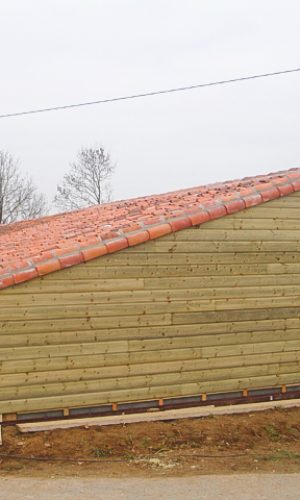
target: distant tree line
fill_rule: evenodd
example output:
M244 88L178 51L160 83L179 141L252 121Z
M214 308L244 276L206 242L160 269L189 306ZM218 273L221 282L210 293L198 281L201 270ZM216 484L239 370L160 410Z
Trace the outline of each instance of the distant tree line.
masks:
M109 202L111 198L111 178L115 168L108 153L101 147L90 148L82 147L78 153L76 161L70 164L69 171L64 175L61 183L57 185L57 192L53 201L58 210L76 210L87 206ZM19 163L10 153L0 150L0 224L7 224L18 221L38 218L49 213L49 207L45 195L39 192L31 177L22 174Z

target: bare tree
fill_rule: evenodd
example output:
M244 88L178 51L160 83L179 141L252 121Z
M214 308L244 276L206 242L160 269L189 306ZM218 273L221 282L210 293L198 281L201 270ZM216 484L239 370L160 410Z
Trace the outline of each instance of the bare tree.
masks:
M18 162L8 153L4 151L0 151L0 224L5 224L26 219L33 219L42 216L46 211L46 204L45 197L41 194L39 194L30 177L24 176L20 172Z
M111 197L111 187L110 180L115 168L111 162L110 155L104 151L104 148L101 147L97 148L81 148L78 154L77 162L72 163L70 170L63 178L62 184L57 186L57 194L54 200L56 206L64 210L70 210L79 209L89 205L100 204L110 201Z

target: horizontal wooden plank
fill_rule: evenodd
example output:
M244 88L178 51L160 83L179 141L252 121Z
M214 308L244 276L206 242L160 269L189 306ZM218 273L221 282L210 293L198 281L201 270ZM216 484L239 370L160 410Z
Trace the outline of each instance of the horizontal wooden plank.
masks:
M279 241L293 241L300 242L300 230L294 229L276 230L268 229L243 229L242 231L238 229L220 229L208 228L205 226L201 226L200 229L196 228L191 228L187 230L171 233L164 237L164 241L174 241L178 242L183 241L185 242L190 241L223 241L243 241L247 242L256 241L262 241L266 242L270 241L274 242Z
M243 307L239 309L217 310L209 310L182 312L174 312L161 315L150 314L138 316L101 317L97 318L73 318L50 320L12 321L0 322L0 330L7 334L42 333L57 331L75 331L92 329L96 330L112 328L140 327L145 326L173 325L197 323L211 323L245 321L286 318L297 317L299 310L299 306L291 307L277 307L273 302L273 307L269 307L246 309ZM288 301L288 306L292 302L292 298Z
M149 367L154 365L156 367L166 363L177 364L182 367L187 365L194 366L194 369L213 369L223 367L227 367L248 366L267 363L286 362L299 361L300 355L299 351L295 350L271 353L253 353L242 355L208 358L201 358L201 348L186 348L167 351L161 350L157 352L153 351L128 353L121 353L106 355L70 356L63 356L55 358L7 361L1 363L1 380L5 380L9 373L13 377L31 375L31 380L44 374L52 380L56 380L56 373L64 373L68 379L68 374L72 374L75 369L76 375L80 370L82 378L87 370L104 370L117 376L118 370L123 370L124 365L128 368L131 374L142 374L153 373Z
M57 382L45 384L35 384L31 385L27 384L8 387L2 387L0 391L0 401L10 398L14 399L33 398L42 397L47 395L52 396L75 394L86 392L109 391L113 392L118 390L142 388L150 385L159 386L196 382L200 384L207 382L217 381L222 384L223 379L227 380L249 377L257 377L273 375L278 376L282 374L297 373L300 381L300 375L299 362L293 362L291 363L271 364L232 368L219 368L211 370L205 370L183 371L172 373L162 373L147 375L124 377L118 377L66 382Z
M289 208L284 206L280 208L274 208L265 204L263 204L256 207L254 207L248 210L244 210L229 216L233 218L239 217L238 218L242 217L245 218L257 218L288 219L290 220L295 219L299 219L299 207L293 208Z
M241 354L271 353L278 352L295 350L297 352L300 348L300 341L298 336L298 340L288 341L283 341L268 343L251 344L237 345L222 346L222 348L212 347L202 347L202 353L203 357L231 356Z
M203 300L151 302L147 303L107 304L72 305L64 306L30 306L23 308L6 307L0 310L0 326L5 323L4 330L11 324L15 325L18 321L22 323L27 319L32 326L35 321L44 320L53 322L57 320L79 319L86 318L89 320L93 318L102 318L102 327L114 327L123 322L125 326L137 326L141 324L148 324L152 317L159 316L162 318L167 314L177 313L232 310L245 309L278 308L300 306L300 295L283 297L284 296L262 297L256 298L252 297L248 298L202 299Z
M229 369L241 367L249 367L263 365L272 365L273 373L282 372L281 366L288 364L297 364L299 368L300 358L300 352L296 351L288 351L275 353L242 355L203 359L201 358L195 359L155 362L149 363L145 362L128 365L100 366L86 366L83 368L72 368L48 371L12 373L0 376L0 388L23 385L44 384L56 382L78 381L110 378L172 373L177 373L188 371L207 370L211 372L220 368L225 368Z
M300 197L291 199L287 198L274 200L273 199L274 203L272 203L272 208L282 208L299 209L300 204L299 203L299 198Z
M212 240L208 241L200 240L196 241L172 240L167 240L166 237L162 237L162 238L152 241L152 245L151 250L157 253L176 253L215 252L219 252L223 253L228 252L257 252L261 251L266 252L283 252L287 251L296 252L300 250L300 241L295 239L285 240L258 240L254 238L249 241L225 241L220 239L219 241ZM134 253L147 253L149 250L146 243L130 248L134 249ZM193 229L189 229L185 231L193 231ZM178 235L184 231L180 231L179 230ZM123 251L128 251L132 249L126 249Z
M300 218L296 219L262 218L243 218L242 215L239 219L237 216L233 218L226 217L214 220L209 222L205 227L206 230L215 229L248 230L257 230L255 229L264 230L295 230L300 231ZM300 209L300 205L299 203L298 210Z
M4 348L0 348L0 361L41 358L58 357L61 355L68 356L136 352L161 351L159 350L190 348L199 347L203 348L201 352L201 357L210 357L219 355L227 351L227 347L237 353L242 352L241 349L259 349L259 352L277 352L283 345L288 344L290 347L295 340L300 349L300 344L299 333L297 329L293 329L288 331L278 331L269 333L267 332L258 334L253 332L234 334L224 334L208 336L184 336L171 338L128 340L122 340L99 342L95 342L76 344L67 344Z
M99 342L142 339L140 340L167 338L175 338L185 336L203 336L235 334L246 334L250 332L255 335L255 332L270 332L273 336L278 331L299 330L300 326L300 320L299 315L293 318L281 319L253 321L243 321L222 323L192 324L186 325L132 328L128 328L108 330L95 330L50 332L45 334L38 332L31 334L24 335L16 333L13 335L2 335L1 340L1 347L54 345L72 343L82 343ZM3 361L0 365L0 372L5 373L8 365ZM22 371L21 365L18 364L11 369L18 371ZM26 365L26 370L38 368L34 365ZM58 354L64 356L63 351ZM88 364L88 358L83 358L85 359ZM65 368L70 365L64 365Z
M167 314L157 314L138 316L125 316L90 318L91 317L80 318L56 319L22 321L10 321L0 322L0 330L7 334L30 332L31 333L38 332L42 332L77 330L86 330L90 329L134 327L157 325L170 325L172 320L170 312Z
M59 304L62 306L93 304L121 304L147 302L182 301L200 299L218 299L243 297L248 298L254 297L291 296L300 296L300 285L283 285L279 286L271 285L264 286L252 286L201 288L149 290L140 291L116 292L82 292L76 293L68 292L61 294L52 293L7 295L1 296L1 305L7 307L28 307L53 306Z
M72 332L64 332L64 334L56 334L54 338L48 337L50 341L44 342L40 339L40 335L29 336L27 344L16 343L20 336L3 336L1 340L7 339L7 342L1 342L0 351L0 360L17 359L27 359L39 357L59 356L63 350L64 355L89 354L117 352L128 352L180 348L189 347L218 346L234 344L235 345L253 342L257 343L262 342L270 342L282 340L290 340L299 338L298 328L287 329L247 331L241 331L232 333L224 331L220 333L198 332L193 335L189 335L189 328L194 325L189 325L172 335L174 328L165 335L148 338L141 336L128 339L127 338L119 339L116 334L114 339L110 339L108 335L103 338L100 333L88 332L84 332L80 337ZM91 347L95 344L95 350Z
M170 253L156 253L150 250L146 253L137 253L133 252L129 253L119 252L112 255L99 258L90 261L84 265L85 269L92 269L100 267L119 268L125 266L162 266L206 264L223 264L260 263L268 263L281 262L285 263L300 262L299 252L293 252L289 251L281 252L244 252L240 254L235 252L218 253L206 252Z
M277 274L274 275L271 274L267 275L224 276L217 276L191 277L149 278L145 279L145 290L159 290L168 289L209 288L215 287L215 288L227 286L228 287L245 287L267 285L279 286L284 285L300 284L300 274L289 274L291 275Z
M88 280L104 280L113 279L117 277L127 279L131 278L168 277L208 276L209 275L218 276L239 275L272 274L284 274L293 273L300 274L300 263L279 263L275 262L267 263L247 263L245 258L245 262L240 264L198 264L164 266L124 266L120 268L105 268L101 267L97 268L87 268L84 266L78 266L69 269L64 273L49 274L48 281L69 280L77 280L81 279Z
M34 279L31 281L19 284L19 285L10 287L2 291L7 295L18 293L30 293L34 292L43 293L46 287L49 291L53 290L61 293L65 290L65 286L60 277L58 283L49 279L50 276L57 276L69 270L67 269L40 278ZM133 279L119 279L97 280L93 283L89 279L86 284L87 288L83 287L84 290L92 291L94 290L106 292L113 290L139 290L144 288L144 282L143 278L135 278ZM72 280L72 287L73 291L77 291L75 280Z
M247 286L274 285L274 286L300 284L300 274L280 275L256 275L234 276L203 276L200 281L199 277L177 277L143 278L144 290L153 290L180 289L201 288ZM92 293L103 292L110 294L108 290L104 292L102 284L103 280L70 280L65 282L61 280L42 281L38 279L22 284L17 287L12 287L5 290L6 296L13 295L17 292L19 295L22 287L22 294L37 294L48 293L60 295L67 293ZM113 284L113 280L106 280L106 282L111 281L111 291L114 291ZM127 291L130 292L137 289L129 287ZM130 281L124 279L124 283Z
M196 359L201 356L201 348L187 348L183 349L167 350L141 352L134 352L86 355L65 356L61 351L57 357L22 359L0 362L0 374L9 373L34 372L60 370L77 368L98 367L108 367L133 364L158 362L163 361L171 361Z
M300 202L299 197L295 197L285 196L280 198L272 200L272 201L262 205L263 208L299 208L300 206Z
M259 321L249 321L233 323L218 323L198 324L159 326L153 326L134 328L99 329L81 330L57 331L43 333L38 330L34 333L20 333L17 331L10 334L2 332L0 336L0 348L51 345L98 342L106 341L144 339L178 337L194 335L209 335L250 332L272 330L273 332L282 330L296 329L300 327L300 320L296 318L292 319L283 319Z
M220 311L217 313L213 311L181 313L172 313L172 324L176 325L185 324L213 323L222 322L255 321L267 320L271 318L274 319L297 317L299 316L299 307L294 308L285 308L263 309L259 309L249 310L245 309L237 310Z
M29 399L7 400L1 402L0 409L2 413L8 413L32 411L39 410L58 409L68 407L85 406L98 404L111 403L117 401L128 401L143 400L155 398L163 398L177 396L185 396L193 394L239 390L246 388L260 388L273 386L277 386L283 384L294 384L299 383L299 372L294 373L256 377L233 379L226 379L221 381L197 382L159 386L150 385L146 387L102 392L87 393L63 395L59 396L49 396Z

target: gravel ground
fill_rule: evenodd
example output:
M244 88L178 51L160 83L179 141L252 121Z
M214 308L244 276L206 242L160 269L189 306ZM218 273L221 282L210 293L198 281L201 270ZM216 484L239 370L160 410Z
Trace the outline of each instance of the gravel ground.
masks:
M295 500L300 499L300 474L249 474L247 475L206 476L183 478L157 478L145 479L139 478L121 479L109 478L105 479L89 478L91 479L67 478L63 479L5 478L0 479L0 499L11 500L27 500L31 499L42 500L81 500L86 499L115 500L120 499L129 500L170 499L175 500L179 499L190 500L230 500L234 499L243 500Z

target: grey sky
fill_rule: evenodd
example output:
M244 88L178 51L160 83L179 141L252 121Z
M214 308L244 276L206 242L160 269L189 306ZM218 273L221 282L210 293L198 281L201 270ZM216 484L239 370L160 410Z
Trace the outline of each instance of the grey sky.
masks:
M50 106L204 82L284 69L300 66L300 0L292 0L116 0L0 0L0 68L0 113ZM300 73L266 79L150 98L32 116L0 120L0 148L7 150L20 159L23 170L31 174L40 189L52 199L57 184L82 145L93 145L100 143L109 150L118 167L113 179L114 198L118 199L155 193L226 179L258 174L300 165L299 131L300 127Z

